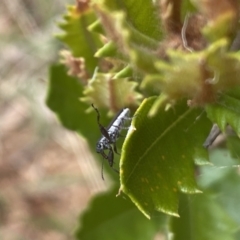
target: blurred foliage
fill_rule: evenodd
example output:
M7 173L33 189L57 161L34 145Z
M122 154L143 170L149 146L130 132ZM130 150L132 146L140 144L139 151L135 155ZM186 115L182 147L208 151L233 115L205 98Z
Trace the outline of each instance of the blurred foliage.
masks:
M240 65L239 52L230 51L230 47L237 34L240 6L237 0L205 1L171 0L167 1L101 0L84 1L78 0L75 6L70 6L59 27L64 31L58 38L68 46L68 52L61 52L61 63L67 65L66 69L60 65L51 68L49 91L47 104L59 117L63 125L78 132L86 138L91 146L100 134L96 120L92 115L90 106L92 103L111 118L123 107L127 107L136 112L122 148L120 163L120 186L119 195L126 194L145 216L152 219L158 210L173 216L182 216L184 221L180 221L172 217L168 224L175 239L215 239L220 234L222 239L235 239L238 221L226 209L230 203L214 198L214 189L203 187L204 195L188 195L201 192L197 184L202 167L193 165L209 165L208 152L201 147L213 123L217 123L220 129L224 132L227 125L231 126L238 136L240 132L239 115L239 75ZM118 200L109 200L109 193L96 199L80 220L82 224L77 232L78 239L95 239L95 234L109 240L110 235L104 228L125 224L128 219L122 218L112 222L112 215L107 215L105 219L100 218L116 204ZM143 221L138 221L143 227L138 229L141 236L148 225ZM156 235L162 230L159 223L159 228L152 228ZM220 185L225 177L220 176L218 180ZM95 212L99 218L95 222L93 216ZM126 210L122 210L114 214L121 215ZM209 181L217 176L211 174ZM100 202L107 207L99 207ZM119 184L115 177L115 186ZM189 226L190 221L195 223ZM225 155L218 157L224 159ZM227 189L220 188L223 192ZM134 220L129 219L129 224ZM232 149L236 148L236 142ZM89 229L95 229L91 233ZM129 239L133 239L129 233ZM220 220L221 226L217 225Z
M0 4L0 48L1 52L0 59L0 75L1 79L0 86L0 109L1 113L0 124L0 220L1 224L0 233L0 239L16 240L23 239L27 240L32 239L72 239L71 230L78 213L74 208L74 202L81 203L82 208L86 203L93 188L89 182L83 182L84 177L79 168L76 156L72 151L77 151L73 141L78 142L78 147L82 148L82 140L74 139L75 133L70 133L61 128L45 105L44 100L46 92L48 66L57 60L60 44L58 40L52 37L57 30L56 24L65 8L66 1L62 0L56 2L23 0L15 1L2 0ZM83 195L79 198L77 192ZM82 194L86 188L87 192Z
M57 112L60 120L66 128L79 132L83 136L87 137L92 146L96 140L94 137L94 132L98 131L97 125L95 124L96 120L93 112L91 115L87 115L83 118L83 114L87 105L78 100L83 96L83 86L75 79L67 75L65 67L61 65L57 65L51 67L50 75L49 90L47 104L50 109ZM84 128L80 126L85 126Z
M159 229L166 233L167 223L168 218L162 214L158 214L153 221L150 221L143 216L128 199L118 198L116 199L114 195L118 188L113 188L108 192L100 195L93 199L88 210L81 216L79 224L83 226L77 230L76 235L78 239L86 240L95 239L111 239L113 238L117 240L126 239L137 239L142 240L149 239L153 239L156 233Z

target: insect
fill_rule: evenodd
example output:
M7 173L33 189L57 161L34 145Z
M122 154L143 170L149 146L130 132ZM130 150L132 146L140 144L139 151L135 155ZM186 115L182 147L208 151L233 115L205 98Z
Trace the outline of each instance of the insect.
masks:
M130 120L133 119L129 117L131 111L127 108L122 109L116 116L112 121L108 127L106 129L100 122L100 114L97 108L92 104L92 106L96 112L97 114L97 122L99 126L100 131L102 135L102 136L99 140L96 145L96 152L102 155L104 159L106 159L111 167L112 167L114 171L118 172L119 171L113 168L114 158L114 153L119 154L117 151L116 143L117 139L121 136L120 133L123 129L127 129L129 128L124 126L126 120ZM102 167L102 177L104 180L103 173L103 164ZM105 152L108 151L107 153Z

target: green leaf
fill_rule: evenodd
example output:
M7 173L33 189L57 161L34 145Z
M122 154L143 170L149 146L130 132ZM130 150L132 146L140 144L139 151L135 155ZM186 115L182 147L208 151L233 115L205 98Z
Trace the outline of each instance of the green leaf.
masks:
M131 67L128 65L119 72L115 74L113 78L117 79L118 78L124 78L131 77L133 75L133 71Z
M99 19L97 20L88 26L88 30L91 32L95 32L99 34L102 34L103 36L104 32L104 31L101 24L100 20Z
M88 84L88 85L84 91L84 98L80 98L85 102L95 103L94 104L99 107L104 107L114 112L118 111L124 107L138 105L142 95L135 90L138 84L137 82L131 81L127 78L117 79L113 79L114 73L102 74L104 73L97 73L93 78Z
M240 83L238 77L240 74L240 57L239 53L229 53L228 43L225 39L221 39L202 51L191 53L187 53L175 50L169 50L168 53L169 62L157 59L158 60L151 59L155 67L155 72L148 65L149 71L141 85L142 88L152 87L163 93L172 100L186 97L194 101L193 103L202 105L210 102L214 100L219 92L224 92L234 87L238 87ZM139 52L137 56L145 56ZM139 68L143 68L142 65L138 64Z
M59 24L60 28L64 31L64 34L59 35L58 38L69 47L72 53L76 57L83 57L86 63L87 69L91 74L94 70L98 62L98 59L94 57L96 50L102 45L99 39L99 35L88 31L87 29L89 25L96 21L96 17L93 11L89 9L82 13L78 12L74 6L69 6L68 11L64 17L65 21Z
M113 57L117 55L117 54L120 55L117 52L117 46L113 43L115 42L110 41L109 42L104 45L104 46L99 49L98 50L95 54L95 56L99 58L102 57L102 58L107 57Z
M233 90L220 94L220 96L214 104L210 104L206 106L206 111L209 118L218 125L221 130L224 131L228 123L235 130L238 135L240 134L240 88L238 87Z
M172 218L170 223L171 225L171 230L174 235L174 240L181 240L185 239L190 240L234 240L233 233L236 231L237 225L228 215L222 208L219 204L217 204L213 196L208 196L211 194L201 194L192 196L190 195L185 195L181 194L179 207L179 211L181 218Z
M156 98L152 97L143 102L136 113L127 137L124 143L122 156L120 164L120 170L121 190L131 198L131 199L144 214L149 217L157 210L174 215L178 215L177 211L178 207L178 192L193 193L199 192L194 177L194 159L198 163L201 155L201 164L209 162L204 157L202 145L207 135L210 128L210 123L201 109L188 108L186 100L175 105L172 108L165 111L163 107L151 119L148 115ZM201 151L197 151L200 147Z
M239 216L240 208L240 201L239 203L240 195L240 189L239 166L239 159L233 159L228 151L224 149L218 149L211 152L210 156L211 162L215 165L211 166L205 166L200 168L199 184L205 189L214 193L215 195L215 200L234 220L240 224L240 214Z
M90 106L80 101L79 99L83 94L83 87L76 78L71 77L66 74L66 68L62 65L53 65L50 69L50 73L49 86L48 93L46 101L48 107L56 114L63 125L67 128L71 130L76 131L86 138L89 142L91 146L95 146L98 136L96 135L100 135L96 119L95 113L87 114L86 109L90 107Z
M239 3L235 2L235 8L233 3L229 9L230 4L226 9L226 6L224 2L219 2L218 6L215 6L215 9L210 7L205 6L205 10L209 8L206 13L210 15L211 15L215 13L217 14L210 19L209 18L207 23L202 30L202 32L208 40L209 42L213 42L219 40L217 39L226 38L230 38L233 40L238 30L238 21L239 15L238 17L239 12L238 7L237 8L238 4ZM195 1L198 2L199 4L199 1ZM204 5L204 3L201 4Z
M130 62L132 66L139 69L144 72L155 72L154 60L157 60L156 52L159 46L159 41L162 36L159 17L158 17L156 8L151 1L121 1L122 2L114 1L104 0L95 2L98 7L98 13L108 36L112 40L112 44L107 43L104 47L97 52L96 56L108 56L117 58ZM143 4L145 8L142 8Z
M77 229L76 234L77 239L86 240L94 240L98 239L105 240L124 240L129 240L136 239L140 240L153 239L156 234L161 230L163 233L163 229L165 228L167 217L162 214L160 214L155 218L151 221L150 221L140 214L140 213L134 206L131 202L121 197L116 197L117 189L115 188L109 192L99 195L95 197L86 211L82 215L79 220L80 225Z
M237 168L233 168L232 166L232 171L228 175L227 174L225 179L221 179L221 182L219 182L212 186L211 188L215 190L213 191L218 194L217 199L217 200L226 210L229 214L238 224L239 226L240 222L240 215L239 217L240 205L239 201L240 193L240 182L239 175L237 172Z
M114 42L110 41L104 45L96 51L95 56L95 57L100 58L119 59L117 60L127 61L127 59L125 55L121 52L118 50L117 46Z
M210 151L210 160L212 164L211 166L203 166L199 169L200 173L198 177L198 182L200 186L204 189L210 189L211 191L211 186L216 183L219 182L223 181L226 177L231 171L232 166L235 165L235 160L230 156L228 151L227 150L223 150L217 149L219 150Z
M235 136L229 136L227 139L227 148L228 148L230 152L232 157L238 159L239 162L240 160L240 141L239 137Z
M192 224L186 224L185 228L189 228L184 230L183 232L184 226L179 226L179 232L186 235L186 231L191 232L196 239L239 239L239 237L235 238L233 234L238 228L240 221L239 213L240 209L239 198L239 193L240 179L237 172L238 168L236 164L238 162L232 158L227 150L213 150L210 155L210 159L213 164L212 166L207 166L201 167L199 171L200 173L198 179L199 184L201 185L205 192L210 192L207 197L203 195L205 199L198 201L198 196L191 198L186 202L182 204L183 213L190 215L177 224L182 225L187 221ZM203 209L202 207L203 203L209 209ZM199 215L199 221L194 217ZM195 224L199 228L194 228ZM180 213L181 211L181 204L180 206ZM205 226L204 223L208 223Z
M162 31L159 16L157 11L157 7L153 4L151 0L140 0L136 2L135 0L120 0L122 1L114 0L100 0L102 1L97 0L95 3L103 8L107 8L110 14L114 15L118 12L122 12L126 13L126 20L129 26L132 26L135 30L140 32L141 34L153 39L158 40L162 39Z

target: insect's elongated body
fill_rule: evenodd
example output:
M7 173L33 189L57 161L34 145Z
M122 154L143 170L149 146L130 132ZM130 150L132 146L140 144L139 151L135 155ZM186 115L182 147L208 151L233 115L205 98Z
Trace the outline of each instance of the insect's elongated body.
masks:
M97 120L102 136L97 143L96 148L96 152L101 154L106 160L108 160L110 166L113 167L114 159L114 153L119 154L117 151L116 142L117 140L120 136L120 134L123 129L127 129L129 127L125 127L125 124L126 120L131 120L130 115L130 110L127 108L122 109L113 120L107 128L103 127L100 122L100 115L97 108L96 109L92 103L92 106L95 110L97 113ZM108 153L104 152L108 150ZM113 169L116 171L118 170Z
M129 114L130 116L130 110L127 108L125 108L118 114L106 130L108 134L108 136L107 136L103 134L99 141L98 140L96 151L97 149L97 152L101 151L103 148L108 149L110 148L106 145L117 143L116 142L120 135L121 131L121 130L125 128L124 123L125 125L125 121L130 119Z

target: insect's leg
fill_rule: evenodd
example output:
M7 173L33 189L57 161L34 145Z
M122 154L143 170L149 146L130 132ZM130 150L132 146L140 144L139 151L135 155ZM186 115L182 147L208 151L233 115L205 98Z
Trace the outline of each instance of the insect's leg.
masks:
M102 160L102 165L101 172L102 178L104 181L103 168L104 164L104 160L105 159L108 160L109 162L109 153L107 156L103 150L101 153L101 154L103 158L105 158Z
M108 160L110 167L113 167L114 157L114 153L112 147L110 147L107 160Z
M126 121L132 121L133 118L138 117L136 116L140 114L135 114L135 115L131 117L127 117L127 116L123 118L124 122L124 124L122 125L124 125ZM127 129L130 127L126 127L122 126L123 129Z
M131 117L125 116L123 119L127 121L130 121L138 115L139 114L135 114L135 115Z
M124 120L129 120L129 121L133 119L133 117L136 117L134 116L132 117L124 117Z
M103 126L100 124L100 114L97 108L92 104L90 105L93 107L97 114L97 121L99 125L99 126Z
M97 122L99 126L101 132L103 136L105 136L110 142L111 140L111 139L109 135L107 130L103 126L100 122L100 114L97 108L92 104L91 106L93 107L97 114Z
M124 129L128 130L130 126L125 126L125 124L127 121L131 121L133 117L124 117L121 122L120 126L120 130Z
M112 168L115 172L119 174L119 171L113 167Z
M121 126L121 129L126 129L127 131L130 127L131 126L124 127L126 126Z
M112 140L109 135L108 131L102 126L100 126L100 130L103 136L107 138L110 143Z
M103 150L100 154L101 154L103 158L102 163L101 174L103 181L104 179L103 171L104 159L106 159L108 160L108 154L107 156Z
M119 171L113 167L114 159L114 153L112 148L110 148L109 151L108 158L109 164L112 169L119 174Z
M103 158L102 163L101 174L103 181L104 179L103 170L104 160Z
M113 165L114 159L114 153L112 147L111 148L110 146L109 151L107 156L106 154L103 150L101 153L102 157L107 160L108 160L110 167L114 166Z
M104 159L108 160L108 154L107 156L103 150L101 153L101 154Z
M115 153L119 155L120 155L122 154L118 153L116 145L116 143L113 143L113 148Z

